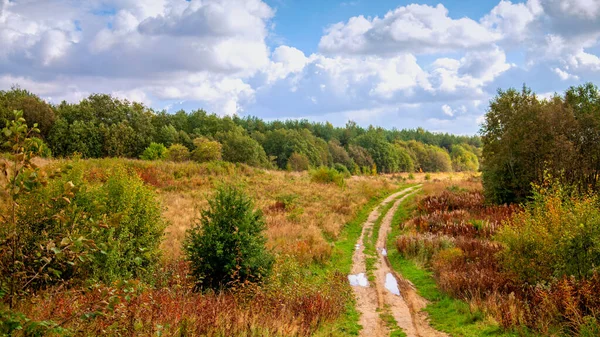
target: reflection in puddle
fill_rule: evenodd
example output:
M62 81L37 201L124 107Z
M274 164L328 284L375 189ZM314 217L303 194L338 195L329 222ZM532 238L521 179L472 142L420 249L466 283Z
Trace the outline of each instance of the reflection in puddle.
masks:
M385 288L389 290L392 293L396 295L400 296L400 292L398 286L397 280L396 279L391 273L387 273L386 276L385 284Z
M351 286L355 286L368 287L369 285L368 281L364 273L358 273L360 274L352 275L348 275L348 279Z
M387 256L387 252L385 248L382 248L381 251L381 255L383 256Z
M356 244L355 246L355 250L359 250L361 245L360 244Z

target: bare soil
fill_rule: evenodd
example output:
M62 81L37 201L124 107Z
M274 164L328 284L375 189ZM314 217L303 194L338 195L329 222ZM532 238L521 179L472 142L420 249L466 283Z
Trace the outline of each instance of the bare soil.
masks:
M357 309L361 315L358 323L363 327L359 336L371 336L380 337L389 336L390 332L386 322L382 320L380 313L386 312L392 315L400 328L405 332L408 337L442 337L447 335L434 329L429 325L426 313L422 311L428 302L416 293L414 286L391 268L386 256L382 255L382 248L387 250L386 243L388 234L390 230L393 217L401 202L408 196L418 190L421 186L415 186L396 193L385 199L369 216L363 227L362 233L357 243L358 247L353 256L352 274L366 273L366 262L367 256L364 250L364 242L373 235L373 226L380 215L380 211L391 202L395 202L382 220L376 245L377 255L373 273L375 279L370 281L368 287L353 286L357 302ZM398 283L401 296L391 293L385 286L386 276L388 272L392 274Z

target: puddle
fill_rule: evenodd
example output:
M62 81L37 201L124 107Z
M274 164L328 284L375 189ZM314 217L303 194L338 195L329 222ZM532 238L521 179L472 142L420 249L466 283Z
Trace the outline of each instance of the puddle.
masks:
M385 248L382 248L381 251L381 255L383 256L387 256L387 252Z
M355 250L359 250L361 245L359 244L355 244Z
M348 275L348 279L351 286L355 286L368 287L369 285L368 281L364 273L358 273L360 274L352 275Z
M393 273L387 273L386 276L385 284L385 288L389 290L392 293L396 295L400 296L400 292L398 286L398 284L396 278L391 274Z

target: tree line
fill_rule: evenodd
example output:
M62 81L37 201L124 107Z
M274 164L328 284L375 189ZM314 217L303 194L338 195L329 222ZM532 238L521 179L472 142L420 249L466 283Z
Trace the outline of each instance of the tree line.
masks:
M541 99L530 89L524 86L520 91L513 89L499 90L497 96L491 101L481 132L483 145L482 152L482 161L483 183L488 199L501 203L526 201L531 194L534 186L541 185L551 177L558 180L561 185L569 187L580 193L600 190L600 94L597 86L591 83L582 85L570 88L562 95L555 94L551 99Z
M94 94L76 103L63 102L53 106L34 94L14 86L9 90L0 92L0 123L4 124L13 117L13 110L21 110L28 123L37 123L40 130L39 139L47 149L46 154L64 158L76 154L86 158L117 157L201 161L220 160L243 163L260 167L296 170L305 170L311 167L328 166L355 174L379 172L384 173L404 172L473 171L478 169L481 143L479 136L461 136L444 133L432 133L422 129L388 130L372 126L364 128L351 121L343 127L335 127L330 123L317 123L306 120L266 121L256 117L218 116L200 109L189 112L181 110L174 113L154 110L140 103L120 99L104 94Z

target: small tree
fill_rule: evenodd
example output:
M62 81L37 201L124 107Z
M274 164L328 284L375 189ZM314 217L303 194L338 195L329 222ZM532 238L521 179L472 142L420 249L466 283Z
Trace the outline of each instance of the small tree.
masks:
M266 240L262 233L265 227L265 222L260 210L254 210L252 202L241 189L229 186L218 188L213 199L209 200L209 209L202 211L199 222L187 231L183 247L187 258L191 265L191 274L196 279L196 289L220 289L231 286L238 282L259 282L270 272L273 261L272 255L266 250L265 245Z
M172 144L168 149L166 153L166 158L171 161L180 162L184 161L189 160L190 156L190 154L188 148L183 145L179 144Z
M310 163L308 157L302 154L299 154L294 152L289 158L287 165L287 169L291 171L304 171L309 169Z
M154 160L163 159L166 157L167 151L166 147L162 144L152 142L144 151L140 157L141 159L146 160Z
M199 137L194 139L193 143L195 147L191 154L191 157L194 161L201 162L213 161L222 159L222 145L217 141L212 141L207 138L203 137Z

